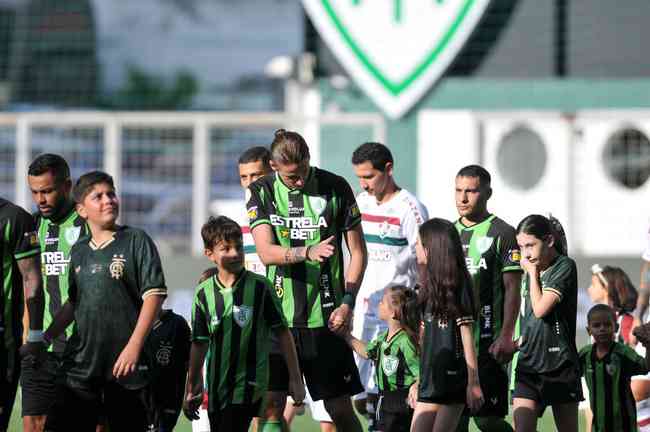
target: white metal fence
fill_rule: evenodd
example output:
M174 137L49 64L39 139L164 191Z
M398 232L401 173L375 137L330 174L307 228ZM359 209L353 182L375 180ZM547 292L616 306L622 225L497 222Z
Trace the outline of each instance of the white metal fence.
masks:
M339 128L369 127L372 132L368 139L384 142L386 133L383 118L377 114L325 114L312 118L289 116L282 113L193 113L159 112L142 113L66 112L0 114L0 194L29 209L32 205L26 179L29 162L39 153L54 152L63 155L70 164L74 178L92 169L102 169L113 175L121 200L121 223L145 228L157 242L163 254L201 254L200 227L208 217L211 203L243 198L238 177L236 160L243 151L251 146L271 144L275 128L290 127L303 131L312 153L312 163L318 166L321 156L320 127L325 125Z

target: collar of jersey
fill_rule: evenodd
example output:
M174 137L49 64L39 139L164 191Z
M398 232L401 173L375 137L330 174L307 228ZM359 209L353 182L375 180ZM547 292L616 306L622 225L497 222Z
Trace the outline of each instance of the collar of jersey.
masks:
M383 342L385 344L388 346L390 346L393 342L393 341L397 339L398 337L404 330L405 329L401 328L389 339L388 335L389 331L390 330L386 330L386 336Z
M233 290L238 287L241 280L243 280L246 271L247 270L243 269L242 270L231 287L225 287L221 282L218 277L218 273L213 276L216 286L221 290Z
M306 190L309 184L310 184L315 172L315 168L310 166L308 175L306 179L305 178L305 183L302 189L292 189L284 183L284 182L278 172L275 173L276 179L279 181L283 188L287 189L290 192L296 191L300 191L301 192Z
M471 226L466 226L466 225L462 223L462 217L458 219L458 223L463 229L467 230L471 230L475 229L485 223L492 221L496 216L497 215L491 214L482 221Z
M115 240L118 233L124 229L125 229L125 225L122 225L118 226L116 231L114 232L113 233L111 238L98 245L94 242L91 235L88 243L89 247L93 250L100 250L104 249L109 245Z

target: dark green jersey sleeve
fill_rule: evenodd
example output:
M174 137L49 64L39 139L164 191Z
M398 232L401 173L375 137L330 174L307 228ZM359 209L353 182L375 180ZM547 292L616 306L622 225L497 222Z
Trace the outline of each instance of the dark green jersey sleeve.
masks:
M643 375L648 373L645 359L637 353L629 346L622 344L620 345L621 351L621 364L623 376L630 377L637 375Z
M562 302L564 296L574 289L575 285L576 272L575 263L571 260L566 259L553 266L549 269L550 273L547 275L545 274L541 279L543 291L549 291L557 294Z
M516 241L516 232L512 227L508 226L507 227L500 236L498 256L501 262L501 272L517 271L521 271L520 261L521 255L519 247Z
M335 186L336 188L337 194L340 200L340 205L338 206L337 225L344 231L349 231L361 222L361 214L353 192L349 184L341 177Z
M473 289L470 287L465 287L461 290L460 301L460 305L461 316L456 318L456 322L457 326L468 325L472 325L474 321L475 310L474 308L475 303L473 297Z
M265 189L264 189L254 182L247 190L246 196L247 196L246 204L247 214L250 229L252 229L256 226L262 224L271 224L271 221L267 203L265 201Z
M149 295L161 295L165 296L167 292L161 261L156 247L151 238L145 233L141 231L134 240L137 260L137 268L136 266L138 290L140 294L143 298Z
M36 255L40 252L36 225L33 217L20 207L16 207L16 214L7 238L10 249L13 253L15 259L19 260Z
M191 319L192 323L192 341L207 342L210 338L210 333L208 325L209 315L206 302L205 291L199 288L196 292L192 307L192 315Z
M288 326L281 312L280 307L277 301L277 297L272 294L271 287L267 281L264 291L264 301L263 299L264 308L263 313L265 322L266 322L269 328L286 327Z

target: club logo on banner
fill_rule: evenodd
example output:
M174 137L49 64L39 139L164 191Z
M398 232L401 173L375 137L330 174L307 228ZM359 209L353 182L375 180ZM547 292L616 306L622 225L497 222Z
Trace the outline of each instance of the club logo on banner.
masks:
M376 104L390 117L399 118L409 110L431 87L441 76L460 51L486 10L491 0L303 0L304 7L322 37L351 76Z

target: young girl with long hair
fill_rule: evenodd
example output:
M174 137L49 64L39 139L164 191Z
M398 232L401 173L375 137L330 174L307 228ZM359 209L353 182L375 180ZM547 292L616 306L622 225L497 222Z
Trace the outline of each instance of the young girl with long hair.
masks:
M525 272L522 284L520 328L522 333L519 342L520 350L515 372L515 387L513 393L513 402L515 429L519 432L535 431L538 418L547 406L551 405L557 429L568 432L578 432L578 403L582 398L578 357L575 342L577 306L577 274L575 262L566 255L566 244L558 245L558 239L564 238L554 226L558 222L540 215L530 215L523 219L517 227L517 241L522 254L521 265Z
M416 292L403 286L386 287L378 306L378 317L388 325L388 330L381 333L367 344L348 333L344 336L346 341L359 356L372 360L375 366L376 380L379 391L377 429L386 432L409 432L413 411L407 403L407 399L410 387L415 384L419 375L418 341L419 317Z
M416 250L417 261L421 266L421 285L418 296L423 320L421 331L420 377L416 392L414 387L409 398L415 406L411 430L418 432L438 432L455 430L466 404L472 412L478 410L484 401L480 386L472 330L475 314L472 283L465 264L465 260L458 232L452 223L443 219L434 218L420 226Z

